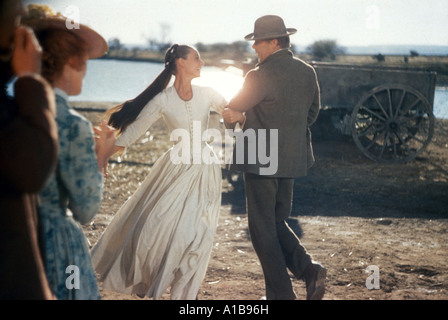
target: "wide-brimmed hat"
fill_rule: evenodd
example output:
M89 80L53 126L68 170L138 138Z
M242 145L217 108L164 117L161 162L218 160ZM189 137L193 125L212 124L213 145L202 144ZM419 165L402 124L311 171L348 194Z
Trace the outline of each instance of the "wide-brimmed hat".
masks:
M87 45L87 50L88 58L91 59L97 58L103 56L108 50L108 45L104 38L98 33L84 24L77 23L59 13L57 15L26 19L22 19L23 24L30 27L37 32L49 29L53 29L66 30L75 34L83 40Z
M298 29L292 28L286 28L283 20L281 17L273 15L266 15L259 18L255 21L254 28L254 32L249 34L245 36L245 40L251 41L252 40L260 40L273 39L288 36L296 33Z

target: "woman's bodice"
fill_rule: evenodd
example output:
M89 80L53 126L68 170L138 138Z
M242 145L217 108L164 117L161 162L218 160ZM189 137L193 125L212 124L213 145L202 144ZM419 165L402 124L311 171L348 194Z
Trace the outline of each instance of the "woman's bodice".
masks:
M163 118L173 138L177 136L187 136L191 139L200 139L204 144L202 137L208 128L208 123L211 110L221 114L227 102L221 95L211 88L207 87L193 86L193 96L191 100L187 101L181 99L173 85L160 93L149 102L143 109L135 121L130 125L126 129L123 133L117 140L116 145L127 147L132 144L147 131L152 124L159 119Z

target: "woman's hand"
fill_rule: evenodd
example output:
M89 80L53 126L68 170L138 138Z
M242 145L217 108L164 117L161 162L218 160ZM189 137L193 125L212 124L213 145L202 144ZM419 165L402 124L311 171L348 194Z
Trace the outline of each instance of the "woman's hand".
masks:
M245 121L245 115L242 113L241 112L232 110L228 108L225 108L222 113L223 118L226 122L230 123L234 123L238 122L240 125L244 123Z
M107 167L108 161L111 156L118 151L123 148L115 145L116 140L115 133L115 129L107 125L107 121L103 121L100 127L93 127L96 134L95 139L96 143L95 148L95 152L96 152L99 170L103 173L104 177L108 177Z

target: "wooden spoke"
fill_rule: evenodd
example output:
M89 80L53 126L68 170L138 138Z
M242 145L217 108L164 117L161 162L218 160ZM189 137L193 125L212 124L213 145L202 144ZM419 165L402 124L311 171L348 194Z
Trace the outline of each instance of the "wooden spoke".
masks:
M381 162L408 162L412 160L426 148L432 139L434 128L434 119L431 106L425 97L413 88L398 85L396 86L380 86L371 91L357 104L352 113L352 136L356 145L364 155L373 160Z

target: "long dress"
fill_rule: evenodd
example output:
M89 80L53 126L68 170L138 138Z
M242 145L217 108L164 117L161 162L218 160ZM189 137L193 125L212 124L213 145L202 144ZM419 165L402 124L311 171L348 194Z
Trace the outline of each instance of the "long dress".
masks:
M156 162L142 184L130 198L121 207L92 250L92 261L105 289L130 294L144 295L157 299L170 287L170 298L184 300L195 299L202 281L205 276L216 231L221 201L221 167L218 161L193 161L198 152L206 153L218 160L211 147L200 138L207 128L211 110L221 113L227 102L220 94L208 87L193 86L193 98L186 102L179 97L175 88L171 86L160 93L147 104L136 119L117 140L116 145L125 147L129 146L145 133L154 122L162 117L175 140L173 133L188 133L190 140L190 146L189 161L177 161L179 142L162 155ZM198 143L199 138L201 149L193 148L193 144ZM185 146L189 142L182 140ZM187 149L182 150L188 155Z
M96 156L94 149L94 136L91 123L67 104L67 95L62 91L56 88L57 115L56 120L58 126L59 142L60 148L57 168L40 194L41 202L39 209L40 221L44 236L44 250L46 274L52 291L59 300L87 300L100 298L96 277L92 264L87 240L80 225L88 223L96 214L101 204L103 178L98 168Z

